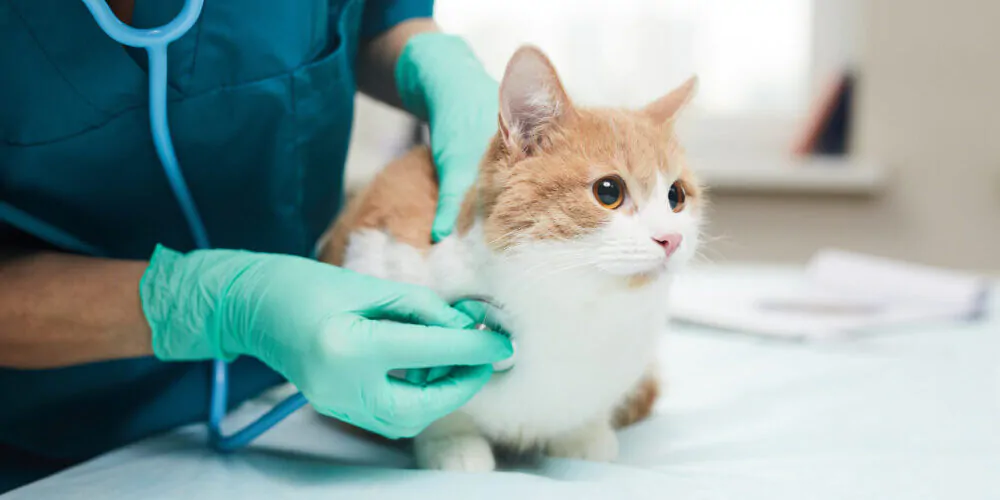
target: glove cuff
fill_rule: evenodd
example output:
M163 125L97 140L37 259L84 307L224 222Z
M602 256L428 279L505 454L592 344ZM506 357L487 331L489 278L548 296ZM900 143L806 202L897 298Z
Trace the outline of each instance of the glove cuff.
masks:
M220 329L217 324L218 292L211 290L206 290L200 279L206 270L201 254L219 251L198 251L185 255L158 244L140 281L139 291L143 312L152 332L151 343L154 354L159 360L170 361L220 359L231 361L238 356L226 352L221 348Z
M487 73L467 42L458 36L434 32L415 34L407 42L397 61L395 72L396 87L404 108L422 120L430 120L430 103L457 99L464 95L476 96L477 102L481 93L475 91L459 93L451 92L447 97L427 95L434 91L446 92L457 84L469 88L488 88L495 94L498 88L497 82Z

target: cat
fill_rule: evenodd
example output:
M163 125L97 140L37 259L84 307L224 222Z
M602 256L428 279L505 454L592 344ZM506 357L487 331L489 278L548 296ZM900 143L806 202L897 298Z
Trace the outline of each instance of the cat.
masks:
M550 455L611 462L619 454L615 429L648 416L659 391L654 364L657 338L666 326L666 302L671 278L697 251L704 204L704 192L687 166L674 131L675 119L695 94L696 77L640 110L590 109L576 106L569 99L551 62L539 49L525 45L511 57L501 83L498 130L481 162L477 183L466 195L454 233L433 246L429 237L437 201L437 180L430 150L421 146L387 166L348 206L319 242L319 260L377 277L429 286L448 301L467 294L485 295L502 304L502 323L516 344L516 360L512 370L495 374L482 391L456 412L432 424L413 440L417 463L421 468L485 472L495 469L494 448L520 452L539 450Z

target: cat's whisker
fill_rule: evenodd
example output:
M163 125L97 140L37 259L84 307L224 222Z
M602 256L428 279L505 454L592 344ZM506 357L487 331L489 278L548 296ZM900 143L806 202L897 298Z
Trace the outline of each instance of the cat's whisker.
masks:
M520 229L515 228L505 233L498 236L492 240L487 241L487 246L492 246L501 241L511 236L515 236L521 233Z
M585 250L560 250L562 251L553 252L551 256L564 259L582 256L595 260L592 252ZM526 274L530 274L540 268L551 266L551 263L543 261L536 264L527 270Z
M597 264L597 259L588 259L590 260L564 262L554 265L550 263L544 263L540 265L533 266L530 272L524 273L531 278L523 284L521 288L527 288L534 285L540 280L560 273L589 265ZM534 272L539 270L544 271L540 273Z
M731 241L731 236L723 234L718 235L714 235L702 233L699 237L700 240L705 243L711 243L721 241Z
M546 262L540 263L527 270L526 274L535 277L542 277L546 276L546 272L540 275L535 274L534 271L540 270L544 267L548 274L551 274L560 272L597 263L597 259L592 259L587 261L575 262L563 262L558 265L554 266Z
M701 263L714 264L716 260L725 260L724 254L717 246L705 244L706 243L716 243L723 242L727 244L731 241L729 235L703 235L699 237L703 243L693 257L694 261Z
M716 249L707 248L703 248L696 252L694 256L700 262L705 263L714 264L716 259L725 259L724 255ZM715 254L710 256L709 253Z
M539 273L532 275L530 279L521 285L518 289L530 289L543 280L562 273L584 267L595 265L599 263L597 259L591 259L575 262L564 263L560 266L549 267L544 270L545 272Z

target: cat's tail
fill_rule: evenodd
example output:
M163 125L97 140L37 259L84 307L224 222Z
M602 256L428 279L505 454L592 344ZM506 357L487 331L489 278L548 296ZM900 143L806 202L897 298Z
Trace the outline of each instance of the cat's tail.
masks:
M657 375L657 368L653 366L648 369L646 374L632 390L627 394L625 399L615 411L612 422L615 428L622 428L638 422L646 418L651 414L656 401L660 393L660 382Z

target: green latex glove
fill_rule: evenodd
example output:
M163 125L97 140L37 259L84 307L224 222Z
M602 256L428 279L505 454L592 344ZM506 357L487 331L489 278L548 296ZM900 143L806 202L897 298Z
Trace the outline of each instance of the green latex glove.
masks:
M319 412L392 438L413 436L437 419L461 407L488 381L492 373L491 363L511 356L511 345L502 335L472 330L470 318L446 304L428 289L377 279L300 257L225 250L205 250L183 254L158 246L141 281L140 293L143 309L151 329L154 354L161 360L233 359L241 354L256 357L293 382ZM428 384L414 384L386 376L393 369L428 368L457 365L446 377Z
M395 74L398 91L405 108L418 117L429 121L431 148L438 173L439 187L438 207L432 229L432 239L437 242L452 233L464 196L476 179L479 162L497 128L499 87L497 82L489 76L464 40L458 37L437 33L423 33L410 38L398 59Z
M500 324L497 317L497 311L492 309L482 302L473 300L463 300L453 304L453 307L472 319L475 324L484 324L490 331L502 334L506 337L507 333ZM406 380L416 384L422 384L433 383L451 374L451 371L459 367L443 366L426 369L412 370L406 371Z

